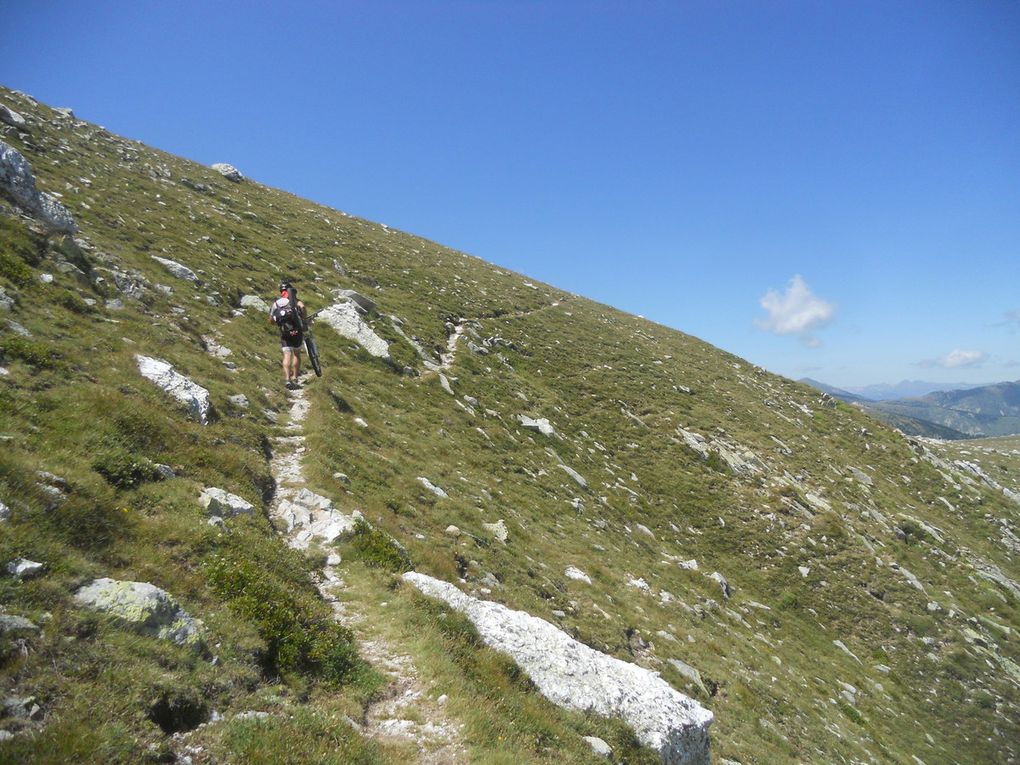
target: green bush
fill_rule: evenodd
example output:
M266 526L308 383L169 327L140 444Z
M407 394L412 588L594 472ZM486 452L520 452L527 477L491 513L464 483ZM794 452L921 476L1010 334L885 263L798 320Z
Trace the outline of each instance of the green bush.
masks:
M208 581L219 596L225 599L237 614L253 623L266 645L262 668L269 674L296 672L319 678L328 683L340 685L351 679L359 664L352 633L334 621L311 592L300 592L295 584L273 574L272 567L256 557L250 545L239 542L231 548L209 557L204 568Z
M3 339L0 343L0 356L5 359L20 360L34 367L42 369L56 368L60 361L60 354L43 342L13 335Z
M144 457L137 457L122 449L111 449L96 456L92 463L92 468L106 479L110 484L119 489L133 489L146 482L157 480L161 477L159 472L153 463Z
M369 526L364 520L358 519L353 534L349 540L349 548L348 557L361 561L370 567L381 568L394 573L401 573L412 570L413 566L407 552L386 534Z

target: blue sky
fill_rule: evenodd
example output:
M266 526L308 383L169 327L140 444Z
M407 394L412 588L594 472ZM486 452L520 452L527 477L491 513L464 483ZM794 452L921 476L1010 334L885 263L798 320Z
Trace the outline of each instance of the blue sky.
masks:
M684 331L780 373L850 386L912 378L973 383L1020 379L1020 2L968 2L568 2L53 2L38 0L6 7L0 81L124 135L206 164L229 161L255 180L411 232Z

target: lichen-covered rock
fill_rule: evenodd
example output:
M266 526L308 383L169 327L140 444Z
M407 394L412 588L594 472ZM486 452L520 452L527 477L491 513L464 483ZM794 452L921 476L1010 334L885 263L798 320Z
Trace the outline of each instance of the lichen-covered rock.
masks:
M195 272L178 262L173 260L153 255L152 258L166 268L174 277L184 280L194 282L198 282L199 278Z
M362 318L355 303L345 301L329 306L318 313L317 320L325 323L340 335L356 342L364 348L372 356L386 360L390 360L389 345L370 328Z
M18 558L7 563L6 568L6 572L11 576L19 580L28 579L42 574L45 570L44 564L26 559L22 558Z
M40 627L23 616L4 614L0 614L0 635L19 636L26 636L35 634L40 632Z
M197 622L187 614L170 594L150 583L100 578L79 589L75 594L75 599L85 607L107 614L120 623L143 634L170 641L178 645L199 650L205 649Z
M141 374L176 399L185 405L189 412L203 424L208 424L211 408L208 391L174 370L171 364L164 361L136 354L136 361Z
M209 514L222 517L231 517L239 515L253 515L255 510L254 506L239 496L229 493L222 489L214 487L207 487L201 492L200 502Z
M29 214L43 221L51 231L73 233L78 229L69 212L54 198L37 190L34 177L30 165L21 153L4 142L0 140L0 194L6 197Z
M243 308L254 308L261 312L268 313L270 309L270 305L262 298L256 295L243 295L240 300L240 306Z
M501 519L494 523L482 523L482 527L497 540L505 544L510 536L504 520Z
M451 584L413 571L402 576L427 596L440 599L470 619L487 645L508 654L529 676L542 694L556 704L570 709L593 712L604 717L619 717L632 727L641 743L659 752L663 765L710 765L708 729L713 719L712 713L671 687L654 672L603 654L575 640L551 623L493 602L479 600L466 595Z
M229 180L238 183L246 179L239 170L230 164L224 163L215 163L211 167Z

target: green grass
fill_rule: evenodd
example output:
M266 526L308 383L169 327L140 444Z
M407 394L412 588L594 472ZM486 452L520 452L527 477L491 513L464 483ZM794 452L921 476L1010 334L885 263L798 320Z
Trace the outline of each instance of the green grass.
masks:
M41 189L59 192L81 227L80 242L38 235L19 220L0 214L0 283L29 339L7 332L0 344L0 498L13 514L0 528L0 564L21 556L46 563L45 575L25 582L0 577L0 600L7 611L47 625L23 652L8 644L0 670L5 686L42 699L47 725L35 735L0 743L0 759L29 762L135 762L162 757L171 745L150 712L170 686L181 692L163 705L188 711L198 698L226 719L189 734L221 760L399 762L407 753L371 745L337 719L359 716L384 681L361 666L348 633L334 627L310 579L316 559L288 551L263 515L210 528L197 502L202 487L219 486L263 508L274 488L267 455L288 405L279 384L277 337L260 311L235 312L244 294L269 296L282 274L294 278L310 311L326 306L334 289L357 288L380 306L368 320L392 345L393 366L378 361L325 327L316 330L326 374L308 385L306 474L311 488L371 523L339 546L348 590L403 650L410 651L465 729L470 760L481 762L592 762L580 737L593 732L611 742L620 761L647 761L622 725L553 710L505 660L483 648L464 621L393 584L408 566L552 621L588 645L649 667L714 711L714 754L746 763L828 761L1004 762L1016 757L1020 700L1002 661L1020 662L1015 643L987 620L1020 630L1018 603L1007 591L976 575L967 561L976 555L1011 576L1015 568L1002 528L1019 523L1017 507L991 488L944 475L903 438L848 405L828 406L813 390L761 370L691 337L540 284L454 251L250 182L233 185L211 170L89 127L47 122L50 112L3 90L4 100L33 119L31 147L6 136L32 163ZM203 625L217 666L79 611L71 598L76 587L100 575L152 582L169 590ZM203 427L137 373L135 353L160 357L208 389L218 418ZM391 314L433 354L446 350L446 321L473 318L449 376L460 403L477 398L471 414L440 388L436 375L401 376L418 354L390 328ZM977 460L1003 486L1020 488L1016 443L999 440L939 446L951 459ZM754 452L768 467L767 474L736 477L717 455L705 460L682 443L679 426ZM199 289L175 279L151 255L177 259L200 274ZM519 428L517 414L549 418L560 437L551 439ZM67 487L58 503L36 476L38 469L63 477ZM672 669L673 657L699 669L708 694ZM268 724L233 722L232 715L253 708L273 713ZM226 363L204 351L204 335L233 350ZM729 601L706 575L715 570L736 588ZM840 681L860 689L855 705L840 706ZM894 561L924 581L923 594L887 564ZM507 340L476 356L466 346L494 336ZM505 545L485 526L501 519L510 533ZM565 577L569 564L587 572L591 586ZM589 481L583 490L559 466L560 459ZM419 475L444 488L447 499L424 490ZM121 294L116 281L142 287L138 298ZM853 479L849 466L873 476L870 488ZM155 464L171 466L176 477L158 481ZM251 402L247 410L228 403L239 392ZM832 645L843 641L862 664ZM628 585L640 576L649 592Z

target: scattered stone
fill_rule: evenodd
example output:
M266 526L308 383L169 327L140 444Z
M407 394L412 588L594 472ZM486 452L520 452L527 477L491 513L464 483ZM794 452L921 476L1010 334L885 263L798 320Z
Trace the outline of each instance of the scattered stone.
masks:
M376 310L376 303L371 299L354 290L346 289L340 289L333 292L337 299L349 301L353 303L364 313L370 313Z
M25 580L42 574L45 570L44 564L22 558L18 558L7 563L6 570L8 574L19 580Z
M0 196L4 196L32 216L41 220L52 232L75 233L78 229L69 211L53 197L37 190L34 177L30 165L21 153L4 142L0 140Z
M72 109L67 107L56 107L52 110L62 117L72 120L76 118L74 113Z
M455 395L455 394L446 376L441 373L438 376L441 387L445 391L451 395Z
M568 566L564 572L565 576L570 579L583 582L590 585L592 584L590 577L585 572L574 566Z
M360 427L367 429L369 425L363 418L359 417L355 417L353 420L354 423Z
M250 308L254 308L261 312L268 313L270 310L270 306L262 297L255 295L243 295L240 300L240 306L245 309Z
M873 485L873 479L865 473L859 469L851 466L848 469L852 476L860 483L871 488Z
M565 471L581 488L588 489L588 484L587 480L574 470L568 466L562 463L558 466Z
M330 306L319 312L317 320L325 323L340 335L356 342L372 356L386 360L390 360L389 347L385 340L378 336L361 317L358 310L353 302L344 301Z
M214 487L208 487L203 489L200 496L200 502L209 514L224 517L233 517L239 515L253 515L255 510L254 506L239 496L229 493L222 489Z
M696 559L691 559L684 561L677 561L677 565L681 568L687 570L692 570L696 571L699 570L699 565Z
M650 587L646 581L642 578L630 578L627 583L628 586L638 589L644 592L650 592Z
M798 566L798 570L803 578L807 578L810 573L811 569L805 566Z
M559 437L549 422L547 418L533 419L520 413L517 418L522 427L526 429L538 432L548 437Z
M654 533L647 527L640 523L636 523L635 528L641 533L653 539L656 538Z
M24 617L16 615L0 614L0 635L23 636L31 635L40 632L40 627Z
M235 406L242 409L248 409L250 405L247 397L243 394L236 394L228 397L228 401Z
M233 182L238 183L245 180L244 176L232 165L225 163L214 163L211 167L222 175L227 179Z
M897 571L906 579L909 584L917 589L922 593L926 592L923 586L915 575L895 562L893 562L888 565L892 570Z
M589 746L594 754L608 760L612 758L612 750L608 743L600 738L592 736L586 736L582 738Z
M864 663L840 640L832 640L833 644L839 649L851 657L860 664Z
M504 544L507 542L509 534L504 521L501 519L495 523L482 523L483 529L492 534L495 539Z
M107 614L120 623L143 634L170 641L178 645L204 651L204 642L200 634L198 623L187 614L169 593L150 583L117 580L102 577L79 589L75 594L75 599L88 608Z
M329 543L341 536L354 530L359 520L363 520L362 514L357 510L348 516L335 509L329 499L304 488L299 489L285 488L279 492L275 514L285 522L289 545L297 549L306 549L314 542Z
M36 703L36 698L32 696L22 698L10 696L3 699L3 710L6 716L24 720L39 721L43 716L43 711L40 706Z
M7 521L11 516L11 511L9 507L4 503L0 500L0 522Z
M710 761L708 730L713 714L671 687L654 672L603 654L573 639L549 622L492 602L478 600L464 594L451 584L414 572L408 572L402 577L428 596L439 598L470 619L487 645L508 654L529 676L541 693L559 706L609 717L620 717L633 728L640 742L658 752L664 765L708 765Z
M445 498L449 496L445 491L431 482L428 478L419 476L416 480L421 484L429 491L441 498Z
M705 685L699 671L681 660L673 658L667 661L683 676L694 682L697 687L707 696L711 696L711 694Z
M190 269L176 261L153 255L152 259L164 266L174 277L191 282L199 282L199 277Z
M445 530L445 533L449 536L453 537L457 537L461 535L461 530L455 525L450 524Z
M711 574L710 578L717 582L720 586L725 599L729 599L734 591L734 589L722 574L716 571Z
M211 407L207 390L175 371L171 365L164 361L140 355L135 356L140 373L159 387L185 405L189 412L203 424L208 424Z
M272 716L268 713L263 711L248 710L237 714L234 718L236 720L246 720L263 721L268 719Z

